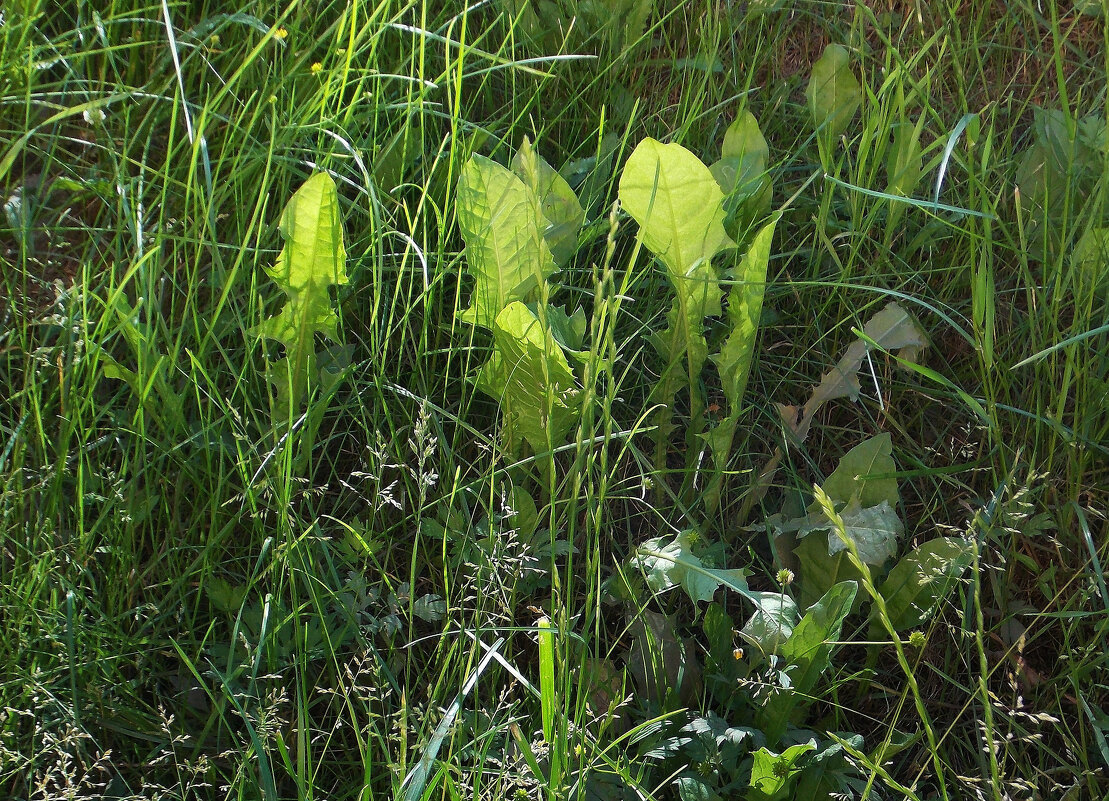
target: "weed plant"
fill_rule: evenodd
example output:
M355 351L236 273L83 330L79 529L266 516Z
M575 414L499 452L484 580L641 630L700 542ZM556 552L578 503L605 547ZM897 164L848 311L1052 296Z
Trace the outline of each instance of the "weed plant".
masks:
M670 798L1103 799L1109 791L1109 140L1106 105L1109 27L1099 2L753 2L338 0L57 3L7 0L0 21L0 792L8 798L305 799Z

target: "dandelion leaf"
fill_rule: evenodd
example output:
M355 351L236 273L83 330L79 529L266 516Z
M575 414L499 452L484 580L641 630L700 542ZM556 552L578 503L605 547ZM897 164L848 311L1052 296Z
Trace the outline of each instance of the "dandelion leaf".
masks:
M546 453L562 442L580 415L581 393L568 361L549 330L544 328L537 316L524 303L512 302L493 321L494 352L490 360L480 371L477 378L477 387L500 402L503 414L506 440L511 444L521 438L529 444L535 453Z
M267 273L289 298L279 313L255 327L254 333L278 341L285 347L286 357L275 364L271 379L278 391L278 415L300 407L315 370L315 335L319 333L338 342L337 321L329 290L331 286L349 283L345 267L345 252L337 192L333 179L326 173L317 173L307 180L290 199L282 214L279 228L286 244Z
M558 267L565 265L577 249L579 232L585 217L585 213L575 193L566 180L535 152L529 139L525 137L512 163L512 170L531 190L538 201L545 224L542 234Z
M527 300L557 268L543 234L545 224L536 193L517 175L493 161L475 153L463 169L456 194L458 221L466 247L466 261L475 282L470 305L460 316L463 321L491 329L499 314L512 302Z

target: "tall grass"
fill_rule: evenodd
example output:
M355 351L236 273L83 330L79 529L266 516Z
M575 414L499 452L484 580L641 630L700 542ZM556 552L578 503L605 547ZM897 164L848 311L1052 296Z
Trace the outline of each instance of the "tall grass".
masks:
M745 529L822 480L862 435L891 431L911 536L952 528L976 538L979 568L929 629L921 651L844 645L813 727L868 735L853 761L875 797L1101 797L1107 788L1106 511L1109 506L1109 320L1104 264L1072 257L1084 233L1105 227L1109 159L1051 189L1059 210L1048 226L1015 177L1034 136L1033 107L1061 109L1069 125L1090 114L1104 122L1109 27L1060 3L797 3L763 14L756 3L658 3L641 40L622 50L585 37L537 47L512 3L438 3L428 0L57 4L26 0L6 4L0 38L0 181L3 187L0 324L0 791L13 798L112 797L360 798L671 797L677 792L644 751L665 719L712 702L696 690L658 704L624 667L642 611L666 611L690 636L690 653L707 649L693 606L648 593L625 559L643 539L693 526L727 544L729 564L753 566L752 586L773 587L772 555L762 536ZM753 110L771 146L780 222L757 358L719 513L703 522L682 505L650 464L647 401L661 365L643 343L667 313L666 284L613 206L619 165L647 134L711 157L738 109ZM452 190L473 152L506 161L526 134L555 166L578 159L589 216L580 253L558 279L559 301L584 304L591 318L583 421L552 472L503 449L496 406L470 382L490 343L455 320L468 295ZM274 428L267 365L279 356L252 331L282 300L263 268L277 256L279 211L304 178L325 169L339 184L351 283L334 297L351 365L336 393L310 402L315 427ZM859 405L833 405L746 521L740 518L758 472L785 438L775 404L801 400L872 312L892 298L915 311L934 343L916 371L875 356ZM809 68L829 41L850 47L870 96L840 145L821 156L802 99ZM885 155L896 127L920 121L926 170L912 199L883 198Z

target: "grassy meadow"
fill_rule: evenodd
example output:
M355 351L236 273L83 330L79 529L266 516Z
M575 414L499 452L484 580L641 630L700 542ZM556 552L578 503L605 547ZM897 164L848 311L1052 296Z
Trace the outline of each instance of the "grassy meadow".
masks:
M1098 0L684 0L95 0L4 0L0 37L0 796L15 799L543 799L1093 801L1109 796L1109 176L1107 13Z

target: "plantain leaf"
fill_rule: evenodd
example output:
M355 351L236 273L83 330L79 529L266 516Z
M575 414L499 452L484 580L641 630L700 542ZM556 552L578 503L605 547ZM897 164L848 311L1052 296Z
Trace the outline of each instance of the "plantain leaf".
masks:
M939 538L928 541L902 558L892 570L879 589L884 600L894 630L902 631L916 627L928 619L942 600L953 588L973 557L973 544L960 538Z
M863 93L859 83L850 70L850 55L846 48L836 43L827 46L821 57L813 66L806 92L808 104L815 127L826 141L837 139L843 132L861 104Z
M564 266L576 251L578 243L578 233L584 220L585 214L577 196L563 177L535 152L529 140L526 136L512 163L512 170L531 190L539 202L545 225L543 236L557 265Z
M581 395L575 378L566 358L549 329L544 328L539 318L523 303L511 302L496 318L493 324L494 353L490 360L480 371L477 378L477 387L500 402L503 414L506 440L510 445L522 437L536 453L547 453L556 445L562 443L580 415Z
M333 179L326 173L317 173L308 179L288 202L282 214L280 228L285 244L273 266L266 271L288 297L288 301L278 314L264 321L253 329L255 334L282 342L287 356L278 362L271 378L278 391L278 408L274 414L280 418L299 408L315 372L315 334L320 333L338 342L337 319L329 292L329 286L346 284L345 253L337 192Z
M519 177L490 159L474 154L463 169L456 195L459 226L466 244L466 260L475 284L469 308L462 312L461 320L491 329L499 314L512 302L527 300L557 268L550 250L543 237L544 221L537 196Z

